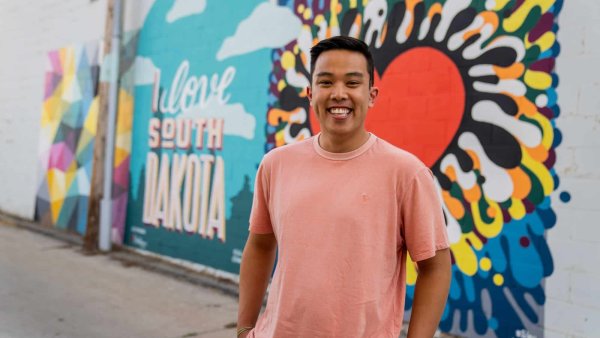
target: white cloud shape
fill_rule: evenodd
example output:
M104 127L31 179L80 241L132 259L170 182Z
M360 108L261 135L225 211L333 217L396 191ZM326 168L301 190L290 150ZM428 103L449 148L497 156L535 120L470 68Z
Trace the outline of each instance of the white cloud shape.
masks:
M131 66L123 76L124 78L129 79L133 79L133 83L136 85L149 85L153 84L155 71L159 69L154 65L151 59L146 57L136 56L135 60Z
M245 107L240 103L234 103L230 104L226 103L221 103L218 99L214 98L209 99L205 106L197 104L186 110L179 115L179 117L186 118L220 118L224 119L224 127L223 131L225 135L230 135L239 136L251 140L253 139L256 126L256 120L253 115L245 111Z
M242 20L238 26L234 35L225 39L216 56L217 60L221 61L229 57L240 55L256 51L265 48L277 48L286 44L298 36L302 26L300 19L288 8L265 2L258 5L253 11L248 18Z
M166 16L166 20L168 23L172 23L182 18L195 14L199 14L203 12L206 6L206 0L176 0Z

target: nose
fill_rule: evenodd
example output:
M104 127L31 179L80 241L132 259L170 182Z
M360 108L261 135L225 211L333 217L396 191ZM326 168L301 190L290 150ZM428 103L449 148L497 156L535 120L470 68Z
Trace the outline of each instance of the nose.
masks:
M331 95L331 99L335 101L339 101L347 99L347 94L346 90L344 86L340 84L336 84L332 89Z

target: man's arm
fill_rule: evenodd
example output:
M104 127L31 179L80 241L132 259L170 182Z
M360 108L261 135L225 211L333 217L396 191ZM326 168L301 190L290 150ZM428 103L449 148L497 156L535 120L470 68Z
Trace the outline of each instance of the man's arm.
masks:
M416 283L408 334L407 338L432 338L437 328L447 300L451 279L451 262L449 249L444 249L436 252L434 257L417 262L418 272Z
M238 319L237 324L238 329L244 327L254 327L258 317L275 259L277 243L274 234L258 234L250 233L243 252L240 270L239 299ZM240 335L240 337L245 337L247 333Z

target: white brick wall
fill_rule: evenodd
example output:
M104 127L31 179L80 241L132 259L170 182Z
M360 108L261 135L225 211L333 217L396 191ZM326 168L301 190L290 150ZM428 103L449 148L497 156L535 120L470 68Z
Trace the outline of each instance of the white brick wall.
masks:
M103 35L106 6L106 0L46 0L42 1L28 0L0 0L0 210L32 219L34 212L37 177L37 162L39 130L44 87L44 74L46 62L46 55L48 51L74 44L101 39Z
M556 70L559 76L558 98L562 113L556 122L563 135L563 142L557 149L557 162L555 167L562 182L553 197L553 205L558 217L557 226L548 233L548 240L555 264L555 271L546 281L545 331L546 337L597 337L600 330L600 271L597 264L600 254L600 68L600 3L582 0L565 1L560 17L558 39L561 44L561 53L557 59ZM559 194L564 191L571 193L571 202L564 203L559 198Z

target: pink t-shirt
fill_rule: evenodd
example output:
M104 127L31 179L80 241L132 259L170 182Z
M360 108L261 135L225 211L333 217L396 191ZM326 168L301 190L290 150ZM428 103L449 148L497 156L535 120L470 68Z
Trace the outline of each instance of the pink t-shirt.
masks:
M358 149L347 153L330 153L320 147L316 136L301 142L275 149L265 156L257 173L253 206L250 219L250 231L258 234L275 233L278 245L278 261L269 292L266 310L259 318L255 328L248 336L257 338L324 337L399 337L404 309L407 249L413 260L418 261L433 257L437 251L448 247L447 234L441 206L431 171L414 156L371 134L367 142Z

